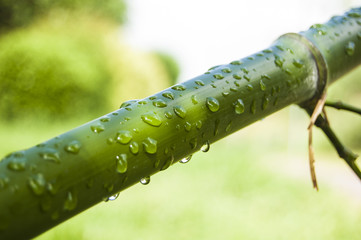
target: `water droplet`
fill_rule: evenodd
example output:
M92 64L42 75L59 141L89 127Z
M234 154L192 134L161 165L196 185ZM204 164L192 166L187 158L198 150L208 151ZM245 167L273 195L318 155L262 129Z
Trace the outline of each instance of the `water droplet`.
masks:
M207 140L202 146L200 150L203 152L208 152L210 148L210 142Z
M129 107L130 106L138 101L139 100L133 99L135 100L130 100L122 103L120 107L121 108Z
M237 92L237 88L236 87L232 87L231 86L230 91L235 92Z
M243 77L249 82L251 79L248 75L244 75Z
M140 105L144 105L148 104L148 101L146 100L142 100L138 101L139 106Z
M180 85L176 85L172 87L172 89L178 91L182 91L186 90L186 87L184 85L178 84Z
M179 162L184 164L189 162L191 160L192 156L193 155L190 155L180 160Z
M248 90L251 91L253 90L253 86L250 84L248 84L247 87Z
M46 185L46 182L44 176L40 173L38 173L38 174L28 178L28 184L30 188L35 195L41 195L44 193Z
M154 96L152 96L147 99L151 100L154 100L158 97Z
M285 60L278 55L275 54L274 57L275 55L275 60L274 61L275 65L281 68L282 68L283 64Z
M232 122L229 122L229 123L226 128L226 132L232 131L231 130L232 126Z
M113 201L117 199L119 195L119 193L117 193L113 195L109 197L108 197L106 201Z
M349 12L347 15L350 17L356 18L360 18L361 16L361 14L357 12Z
M197 146L197 138L193 138L189 140L189 143L191 147L191 149L195 149Z
M168 111L164 113L165 117L169 119L171 119L173 116L172 112Z
M311 26L310 29L315 29L319 35L326 35L327 33L325 26L322 24L315 24Z
M70 211L75 209L77 205L77 197L74 192L70 191L68 191L67 194L64 204L63 208L65 209L63 210L67 210Z
M351 41L350 41L346 44L345 49L346 53L348 56L352 56L354 54L355 50L355 43Z
M173 109L176 115L183 119L186 117L186 111L183 107L178 105L179 106L174 106Z
M136 142L134 141L130 143L129 148L130 152L135 155L139 152L139 144Z
M254 60L255 58L251 56L246 58L249 60Z
M105 129L104 125L100 124L102 123L97 123L95 124L94 124L90 126L91 130L95 133L99 133L104 131Z
M118 131L116 137L117 142L123 144L127 144L132 140L132 136L130 132L126 130L120 130L122 131Z
M169 91L164 91L166 92L163 92L162 96L172 100L174 100L174 94L173 93Z
M191 123L187 122L185 122L184 127L187 132L190 132L191 131L191 127L192 127Z
M266 90L266 86L264 82L263 82L261 78L260 83L260 87L262 91L265 91Z
M243 99L238 99L234 104L236 114L242 114L244 112L245 108L244 104L242 100Z
M152 126L159 127L162 123L162 121L160 117L157 113L153 112L149 112L147 113L146 113L142 115L141 114L141 119L146 123Z
M141 177L140 182L141 184L146 185L150 183L150 176L147 176L142 178Z
M201 80L195 80L195 83L200 86L204 86L205 85L203 81Z
M279 45L276 45L276 49L277 47L280 51L284 51L283 47Z
M196 95L192 95L191 98L192 103L195 105L198 103L198 100Z
M224 67L224 69L223 67L221 71L224 73L230 73L233 71L228 67Z
M58 151L54 149L50 148L47 148L45 149L40 152L39 153L40 157L41 157L45 160L52 161L56 163L60 163L60 156Z
M234 65L240 65L243 63L241 61L237 60L233 61L229 64Z
M214 84L212 84L210 85L214 88L216 88L218 87Z
M255 100L253 100L251 105L251 109L250 110L252 114L255 114L256 112L256 104Z
M222 94L225 98L226 97L231 93L227 92L222 92Z
M143 141L143 144L145 152L149 153L150 154L155 154L157 151L157 141L149 137L147 138Z
M267 74L263 74L262 73L261 78L268 80L271 80L271 77Z
M58 192L59 188L59 184L55 184L57 183L54 181L52 182L48 182L46 187L47 191L53 195L54 195Z
M196 123L196 127L197 129L201 129L201 128L203 124L204 123L200 120L199 119Z
M109 122L110 121L110 117L103 117L99 120L102 122Z
M218 73L219 74L215 74L212 76L216 79L221 80L225 77L223 75Z
M156 99L158 100L153 101L153 105L156 107L161 108L163 108L167 106L167 104L164 100L160 99Z
M298 60L294 59L293 61L293 65L298 68L302 68L304 65L303 61L302 60Z
M125 173L127 170L128 165L127 160L127 155L125 154L121 154L116 156L116 171L119 173Z
M167 169L172 164L174 160L174 156L172 154L164 163L160 170L163 171Z
M206 105L211 112L217 112L219 110L220 106L218 100L212 97L207 97L206 101Z
M263 100L262 106L262 110L265 110L267 107L269 102L269 98L265 96Z
M18 152L11 154L8 158L12 159L8 162L7 167L9 170L16 171L24 171L26 168L26 159L23 154L24 153Z
M245 67L241 68L241 70L246 74L250 73L249 72L249 70Z
M5 189L8 185L9 181L10 182L9 178L4 175L1 175L0 178L0 190Z
M266 49L262 51L265 53L270 53L274 52L270 49Z
M218 135L219 129L220 120L218 119L215 120L215 121L214 136Z
M242 79L242 76L241 75L237 73L238 74L233 74L233 78L237 79L238 80Z
M79 151L81 147L81 145L79 141L75 140L72 141L64 147L64 150L70 153L77 154Z

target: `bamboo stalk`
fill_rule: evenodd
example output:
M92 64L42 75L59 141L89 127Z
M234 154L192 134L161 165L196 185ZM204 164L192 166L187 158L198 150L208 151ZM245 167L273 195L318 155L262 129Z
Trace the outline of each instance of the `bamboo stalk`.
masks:
M0 162L0 239L8 239L31 238L53 227L86 209L139 182L147 183L151 175L166 169L171 165L222 138L291 104L300 104L307 107L319 97L326 87L361 63L361 9L354 9L342 16L333 18L323 25L315 25L308 30L299 34L287 34L282 36L268 48L245 58L212 68L204 74L143 99L124 103L121 108L52 139L28 149L10 154Z

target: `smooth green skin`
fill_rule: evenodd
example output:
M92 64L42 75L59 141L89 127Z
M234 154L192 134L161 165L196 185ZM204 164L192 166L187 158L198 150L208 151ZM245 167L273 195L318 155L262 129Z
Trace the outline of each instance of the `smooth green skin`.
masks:
M358 18L348 16L347 23L336 24L332 21L325 24L346 33L343 37L327 42L323 37L313 36L314 29L309 30L301 35L287 34L281 37L269 48L239 61L217 67L202 75L140 101L135 101L125 104L118 110L34 147L8 156L0 162L0 239L25 239L33 237L49 229L82 211L106 199L110 196L138 182L142 178L163 170L179 160L197 151L207 142L212 143L230 134L291 104L305 102L321 91L318 77L324 78L327 71L332 80L351 70L350 64L354 67L361 63L361 41L356 38L361 29L357 23ZM342 61L336 64L334 59L323 52L323 48L337 49L335 54L342 55ZM345 54L344 43L352 40L355 44L355 50L352 56ZM126 157L127 169L117 168L117 156ZM139 152L135 154L130 152L130 145L135 142L139 145ZM78 152L69 152L69 143L79 147ZM119 130L126 137L116 140ZM244 112L240 106L234 107L236 102L243 102ZM150 144L156 140L156 148ZM320 51L313 46L322 46ZM361 9L353 10L360 14ZM348 35L348 26L352 34ZM102 131L94 132L95 128ZM213 101L218 101L219 107ZM310 38L310 42L303 36Z

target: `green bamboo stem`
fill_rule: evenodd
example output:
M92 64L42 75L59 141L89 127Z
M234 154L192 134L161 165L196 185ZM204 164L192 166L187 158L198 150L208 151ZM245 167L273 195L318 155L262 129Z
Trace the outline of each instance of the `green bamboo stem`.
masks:
M334 18L325 24L316 26L300 34L285 34L268 48L243 59L213 68L202 75L167 89L142 100L125 103L121 108L115 111L29 149L8 155L0 163L0 239L25 239L33 237L51 228L86 209L139 182L141 178L146 182L149 176L166 169L181 159L222 138L291 104L299 104L315 98L322 92L323 88L361 63L361 41L358 37L361 30L359 23L361 9L355 9L343 16Z

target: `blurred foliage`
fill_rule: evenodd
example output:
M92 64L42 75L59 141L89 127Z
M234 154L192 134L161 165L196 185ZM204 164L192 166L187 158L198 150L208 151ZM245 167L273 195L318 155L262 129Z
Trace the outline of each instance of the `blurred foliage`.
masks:
M168 65L155 54L137 52L122 42L118 24L112 19L105 18L99 15L92 15L85 11L70 11L58 8L51 11L39 18L27 27L16 29L0 37L0 120L11 121L19 120L21 121L39 119L62 120L91 114L92 118L106 113L118 107L121 102L133 98L143 98L170 85L171 81L169 74ZM74 6L82 1L74 1Z
M172 85L176 84L179 76L180 71L179 66L176 60L170 55L166 53L162 52L155 52L156 56L160 59L166 68L169 78L171 81Z
M126 6L123 0L109 0L105 1L91 0L83 1L85 0L61 0L57 1L45 0L0 0L0 29L10 29L26 25L32 22L35 18L48 13L51 9L58 8L69 10L80 10L90 12L94 15L94 14L105 17L117 23L123 23L125 19Z

